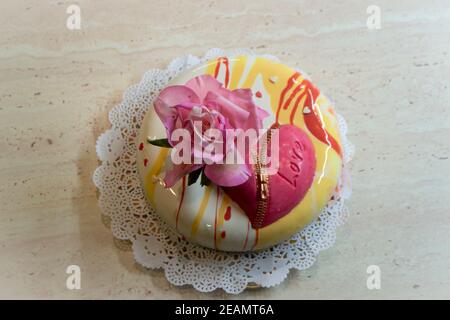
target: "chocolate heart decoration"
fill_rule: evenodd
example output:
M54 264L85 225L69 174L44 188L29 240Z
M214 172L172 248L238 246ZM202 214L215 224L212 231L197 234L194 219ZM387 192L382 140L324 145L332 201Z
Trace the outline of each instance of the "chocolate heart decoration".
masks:
M252 224L253 228L262 228L278 220L287 214L302 200L309 189L314 179L316 164L315 154L313 145L308 136L304 131L293 125L282 125L278 127L279 131L279 166L275 173L268 175L264 175L260 174L260 168L258 164L252 166L252 175L245 183L235 187L231 187L223 188L233 201L235 201L248 216ZM270 156L270 143L268 143L269 153Z

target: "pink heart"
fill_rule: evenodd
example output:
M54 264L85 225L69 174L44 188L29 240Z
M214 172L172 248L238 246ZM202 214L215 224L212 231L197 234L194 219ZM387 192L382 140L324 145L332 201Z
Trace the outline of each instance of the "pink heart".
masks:
M247 215L252 223L253 228L262 228L278 220L290 212L304 197L311 186L314 179L316 164L316 159L313 145L308 136L304 131L293 125L281 125L279 128L279 167L276 173L268 176L268 182L269 196L264 210L257 214L257 201L261 201L259 194L259 188L257 188L257 180L254 166L252 175L245 183L235 187L224 188L225 192L229 195L232 200L236 202Z

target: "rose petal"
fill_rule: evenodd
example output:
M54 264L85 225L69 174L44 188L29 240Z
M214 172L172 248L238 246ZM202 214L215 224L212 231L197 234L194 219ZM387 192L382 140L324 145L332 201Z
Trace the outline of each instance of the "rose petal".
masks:
M251 128L256 130L263 127L262 120L271 114L259 107L253 102L252 93L250 89L237 89L232 91L222 88L217 92L209 92L204 101L208 106L217 110L226 117L234 128L239 128L245 130Z
M248 117L250 116L249 112L229 99L214 92L209 92L203 102L209 107L213 108L223 115L230 123L234 128L243 128L243 126L247 121Z
M189 80L186 84L186 86L193 90L197 95L199 97L200 101L203 101L208 93L209 92L215 92L219 90L222 86L222 84L213 77L209 75L203 75L196 77Z
M169 137L175 126L175 122L177 119L178 112L175 106L182 105L188 106L193 104L200 103L199 98L193 90L185 86L176 85L174 86L170 86L162 90L157 98L154 103L155 110L162 122L167 131Z
M258 117L264 118L270 115L270 113L259 107L254 103L252 90L248 89L236 89L231 91L221 87L220 94L247 111L256 110Z
M185 86L176 85L168 87L161 92L154 104L155 110L166 128L168 138L170 138L172 131L178 128L184 128L190 132L192 138L195 134L200 135L208 128L214 128L222 132L226 129L261 129L262 121L269 113L255 105L251 89L239 89L231 91L225 88L213 76L203 75L189 80ZM211 181L221 186L234 186L244 183L251 175L251 171L246 164L223 164L215 163L206 165L205 173ZM168 166L166 170L165 181L167 187L171 187L180 179L187 174L205 165L203 160L201 164L185 164ZM200 145L191 150L191 159L202 156L202 147L208 145L211 141L201 136ZM207 154L208 162L215 162L224 156L220 154ZM225 145L234 149L234 142L221 138ZM200 121L202 126L194 131L194 121Z
M229 90L223 89L225 90L221 90L221 95L225 96L228 99L232 101L236 104L240 106L248 111L252 108L254 107L252 90L248 89L236 89L231 91Z
M217 185L227 187L236 186L246 182L251 175L251 172L247 165L243 164L212 164L205 166L205 174L211 181Z
M181 105L181 104L189 102L196 103L200 103L200 100L198 96L195 91L188 87L183 85L172 85L174 86L169 86L162 90L159 95L155 102L155 104L162 102L166 105L169 106Z
M264 119L269 116L270 116L270 113L264 109L260 107L256 106L256 113L258 118L262 120L263 119Z
M245 125L245 129L251 128L258 129L262 128L262 120L270 115L270 113L256 105L253 100L253 92L249 89L236 89L228 93L227 98L231 101L240 106L246 109L250 114L247 122Z

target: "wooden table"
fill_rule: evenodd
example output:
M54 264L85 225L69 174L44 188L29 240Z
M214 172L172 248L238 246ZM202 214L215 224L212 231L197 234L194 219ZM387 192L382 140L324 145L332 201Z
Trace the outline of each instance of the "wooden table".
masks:
M236 48L243 47L276 55L286 63L306 70L322 90L334 99L339 110L348 120L350 137L358 149L351 166L354 193L349 203L351 216L347 224L339 230L335 246L320 254L314 266L305 272L291 272L285 282L276 288L247 290L239 298L450 298L450 12L448 1L377 1L381 14L381 29L368 29L366 9L372 1L347 1L343 4L329 1L126 1L76 1L81 10L81 30L71 30L66 27L68 1L8 1L0 3L0 278L0 298L234 298L219 290L209 294L199 293L189 287L178 288L168 283L161 271L145 271L134 262L130 251L119 249L102 221L91 176L98 163L94 147L97 136L109 127L107 112L120 101L125 88L138 81L147 69L165 66L172 58L188 53L201 55L210 47ZM81 267L81 290L67 290L66 285L66 267L73 264ZM366 285L368 265L377 265L381 270L381 290L369 290Z

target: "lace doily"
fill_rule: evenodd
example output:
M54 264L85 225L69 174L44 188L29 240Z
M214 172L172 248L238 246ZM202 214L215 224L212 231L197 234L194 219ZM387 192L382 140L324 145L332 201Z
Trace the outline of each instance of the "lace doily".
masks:
M101 165L94 171L93 180L99 191L99 204L104 214L110 218L112 232L115 238L131 241L135 260L146 268L164 268L166 279L176 286L189 284L199 291L208 292L220 288L229 293L237 294L241 292L251 283L267 288L281 283L286 277L291 268L302 270L306 269L314 263L316 255L322 250L329 248L335 242L336 228L344 222L348 214L344 202L350 195L351 189L345 165L340 184L340 190L323 210L317 219L290 239L271 248L259 252L237 253L220 252L193 244L186 241L159 218L146 200L140 181L136 161L137 148L135 141L145 114L154 99L162 88L180 72L202 62L222 56L229 56L252 53L246 50L225 51L218 49L212 49L201 58L190 55L174 59L165 70L151 69L145 73L140 83L129 87L124 94L122 102L110 111L109 117L112 127L98 137L96 149ZM354 151L353 145L346 138L347 127L343 117L337 114L344 152L344 163L348 164Z

